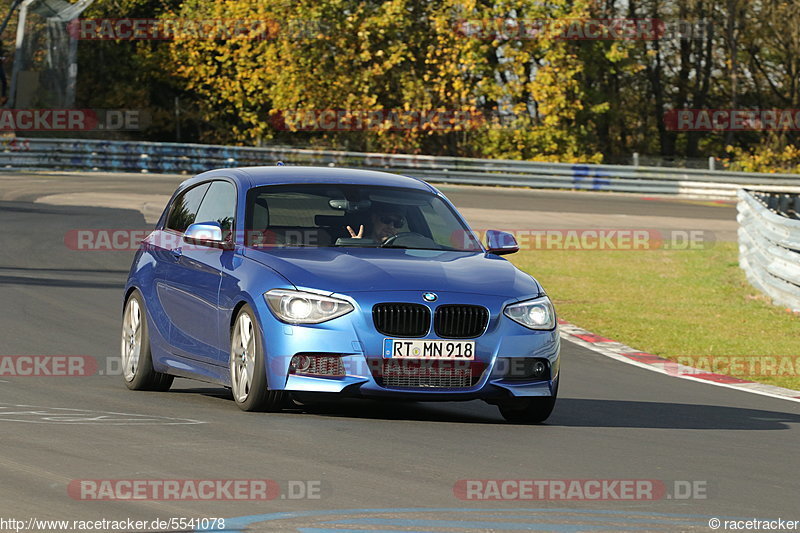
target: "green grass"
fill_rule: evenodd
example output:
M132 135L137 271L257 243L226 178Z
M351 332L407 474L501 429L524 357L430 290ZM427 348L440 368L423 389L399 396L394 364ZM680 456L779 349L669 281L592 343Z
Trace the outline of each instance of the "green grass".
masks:
M648 251L581 251L539 250L525 251L509 257L517 266L530 273L541 282L553 301L560 317L592 332L618 341L643 351L672 359L687 356L800 356L800 317L773 305L746 281L737 259L737 243L719 242L711 249L683 251L656 250ZM771 376L749 376L736 373L737 377L800 390L800 357L791 375Z

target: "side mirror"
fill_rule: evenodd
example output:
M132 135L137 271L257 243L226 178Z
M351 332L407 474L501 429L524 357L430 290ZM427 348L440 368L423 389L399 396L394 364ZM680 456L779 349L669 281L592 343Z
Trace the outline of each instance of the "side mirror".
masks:
M204 222L192 224L188 227L183 236L184 242L191 244L227 249L232 248L230 241L224 240L222 228L218 222Z
M502 255L514 253L519 251L519 247L515 237L511 233L494 230L486 230L486 245L488 253L492 253L498 255Z

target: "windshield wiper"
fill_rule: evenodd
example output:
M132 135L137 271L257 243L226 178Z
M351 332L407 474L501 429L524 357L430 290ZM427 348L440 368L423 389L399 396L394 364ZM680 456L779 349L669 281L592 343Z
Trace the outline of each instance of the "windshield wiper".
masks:
M254 244L249 247L262 249L279 248L284 248L305 247L313 247L317 248L321 247L317 245L299 244Z

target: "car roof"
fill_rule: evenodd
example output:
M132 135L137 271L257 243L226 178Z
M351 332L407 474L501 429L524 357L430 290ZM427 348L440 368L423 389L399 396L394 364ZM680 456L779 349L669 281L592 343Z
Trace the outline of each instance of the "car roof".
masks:
M228 169L218 169L202 173L186 181L182 186L216 177L227 177L239 182L240 186L247 188L268 185L291 184L331 184L374 185L405 188L434 192L437 190L420 179L386 172L335 167L291 166L261 166L259 167L243 167Z

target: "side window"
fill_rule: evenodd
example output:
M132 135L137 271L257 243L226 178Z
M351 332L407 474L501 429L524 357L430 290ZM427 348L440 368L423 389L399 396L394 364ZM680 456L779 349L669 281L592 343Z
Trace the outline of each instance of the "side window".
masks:
M206 183L192 188L184 192L176 199L171 208L167 223L167 228L181 233L185 232L189 225L195 222L195 219L202 200L209 187L209 183Z
M195 222L218 222L225 233L230 232L233 228L233 223L235 215L236 203L236 190L234 186L228 182L224 181L213 181L202 202L195 218Z

